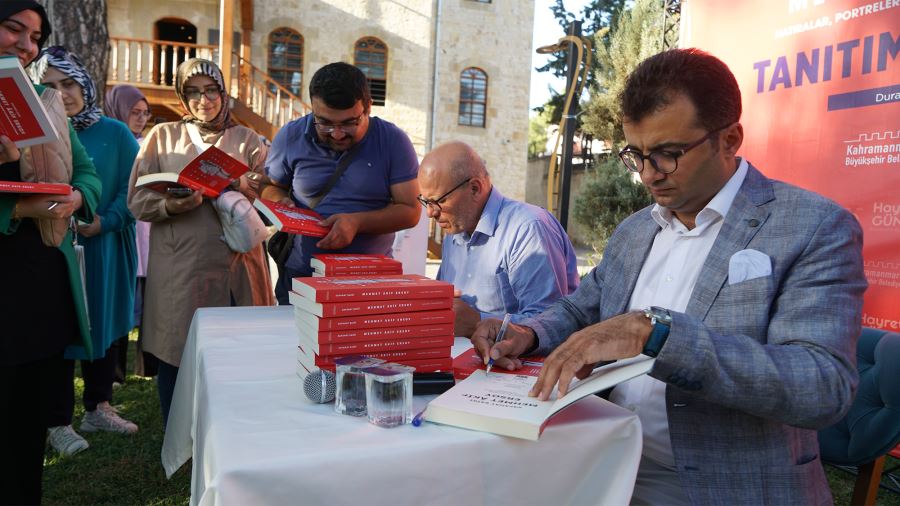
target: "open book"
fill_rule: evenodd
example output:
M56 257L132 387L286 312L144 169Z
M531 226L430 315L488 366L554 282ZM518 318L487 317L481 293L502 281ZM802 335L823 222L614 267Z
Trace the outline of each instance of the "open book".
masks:
M286 233L315 237L324 237L330 232L330 227L323 227L317 223L323 218L319 214L312 210L295 207L272 201L259 198L254 201L254 205L277 229Z
M247 166L214 146L211 146L195 158L178 173L162 172L143 175L137 178L135 186L139 188L147 188L162 193L178 193L175 189L182 188L201 191L205 197L215 198L231 183L249 170Z
M18 58L14 56L0 57L0 133L9 137L20 149L24 147L44 143L58 139L58 134L32 84L22 68Z
M591 375L583 380L573 382L567 394L561 398L556 398L556 390L549 401L541 401L527 394L536 381L537 375L497 373L485 374L483 370L478 370L429 403L425 415L427 421L518 438L533 440L538 440L549 419L564 408L585 397L610 388L620 383L650 371L655 360L645 355L639 355L632 358L614 362L595 369Z

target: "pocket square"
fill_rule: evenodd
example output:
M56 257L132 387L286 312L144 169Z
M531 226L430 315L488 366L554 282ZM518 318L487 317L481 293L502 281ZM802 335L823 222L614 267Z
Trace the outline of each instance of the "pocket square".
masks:
M757 250L751 249L746 249L737 252L730 258L729 265L728 281L730 285L760 277L771 275L771 260L769 256Z

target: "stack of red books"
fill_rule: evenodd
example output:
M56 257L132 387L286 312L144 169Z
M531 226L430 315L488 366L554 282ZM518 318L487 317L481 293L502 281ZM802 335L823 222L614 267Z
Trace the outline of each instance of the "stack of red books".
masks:
M298 374L319 369L334 370L334 358L350 355L365 355L415 367L417 372L451 371L452 366L451 349L454 339L453 287L450 283L432 280L421 275L379 275L373 276L311 277L293 279L290 300L295 309L295 318L299 335Z
M310 261L314 277L349 276L374 276L388 274L403 274L401 262L385 255L365 254L316 254Z

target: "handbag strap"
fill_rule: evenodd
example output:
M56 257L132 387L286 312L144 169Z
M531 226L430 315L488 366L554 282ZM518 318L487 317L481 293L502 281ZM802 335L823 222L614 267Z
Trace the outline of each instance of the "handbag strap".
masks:
M315 209L328 193L332 190L355 156L361 143L357 143L349 149L339 161L334 171L324 186L317 192L310 197L310 208Z

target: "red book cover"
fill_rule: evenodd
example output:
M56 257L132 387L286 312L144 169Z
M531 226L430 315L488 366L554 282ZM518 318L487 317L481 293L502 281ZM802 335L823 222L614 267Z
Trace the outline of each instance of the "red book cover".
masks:
M19 148L48 142L52 140L58 139L58 135L32 83L23 70L17 57L13 56L0 57L0 133L10 138Z
M479 356L474 348L470 348L465 352L453 359L453 373L454 377L457 382L467 377L477 370L486 370L483 359ZM527 357L522 357L523 367L515 371L510 371L497 367L492 367L491 374L495 372L533 376L539 376L545 357L541 356L529 356Z
M236 179L249 170L247 166L214 146L211 146L185 166L179 173L162 172L143 175L136 179L136 187L151 189L160 193L166 193L171 188L184 187L201 191L205 197L215 198Z
M451 347L439 347L437 348L432 348L365 353L367 356L384 360L388 362L396 362L406 360L442 359L451 357ZM346 354L338 355L319 355L314 353L310 355L303 349L301 344L298 348L298 358L304 365L317 367L328 366L334 366L334 360L337 358L347 356Z
M295 234L313 237L324 237L330 231L330 227L324 227L317 224L323 217L312 210L299 208L268 200L256 199L254 204L278 230L291 234Z
M455 316L452 310L423 311L398 314L364 315L356 316L327 318L321 318L300 308L294 308L295 319L298 325L304 325L314 332L336 331L421 325L454 324Z
M430 325L422 325L360 329L349 329L345 330L316 332L313 328L298 322L297 328L300 333L310 341L321 343L332 343L366 341L405 338L415 338L451 335L455 332L453 323Z
M311 258L310 267L326 276L345 275L367 275L376 273L391 274L402 274L402 262L384 255L364 254L316 254Z
M314 302L372 301L384 300L432 299L453 297L453 285L447 282L434 280L421 275L409 274L407 275L352 276L345 277L293 278L292 283L293 291Z
M300 336L300 346L308 355L310 352L324 356L362 354L368 355L370 353L427 348L451 347L455 339L454 335L404 339L394 339L378 341L369 341L345 343L329 343L323 344L310 342L304 337Z
M292 291L289 294L289 301L295 307L324 318L339 317L355 315L386 314L399 313L415 311L426 311L452 308L453 301L452 296L436 299L390 300L377 300L350 302L339 302L317 303ZM338 278L305 278L309 279L340 279Z
M28 182L6 181L0 181L0 193L44 194L61 195L69 195L72 191L72 187L64 183L40 183Z

